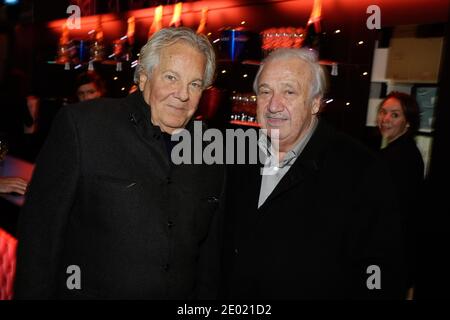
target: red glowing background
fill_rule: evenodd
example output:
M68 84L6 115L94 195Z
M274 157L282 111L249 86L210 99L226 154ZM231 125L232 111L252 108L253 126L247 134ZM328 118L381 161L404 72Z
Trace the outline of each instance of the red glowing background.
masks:
M242 26L240 22L245 21L244 27L250 30L259 31L271 27L294 26L294 27L305 26L311 12L314 0L278 0L256 1L232 0L214 0L183 3L182 18L183 25L196 29L200 21L202 8L208 7L206 32L211 32L213 36L219 33L221 28ZM440 23L448 20L449 12L449 1L443 0L322 0L322 24L325 30L336 28L348 27L365 29L368 16L366 12L368 5L378 5L381 10L381 21L382 27L399 25L412 24ZM155 6L145 9L129 11L120 17L116 14L102 14L102 25L106 39L115 39L126 34L127 28L126 20L130 16L134 16L136 20L136 37L145 37L152 22ZM88 31L96 27L97 16L91 16L84 17L81 12L81 29L70 30L71 37L84 37ZM163 9L163 26L168 26L173 15L175 5L166 5ZM65 19L48 22L48 27L56 33L60 33Z

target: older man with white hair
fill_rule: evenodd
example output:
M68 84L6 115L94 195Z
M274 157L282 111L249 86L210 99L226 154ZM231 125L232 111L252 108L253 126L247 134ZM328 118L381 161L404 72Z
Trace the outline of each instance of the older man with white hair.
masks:
M274 52L262 62L253 86L257 95L257 118L272 144L266 151L267 155L264 166L254 165L230 167L228 178L226 220L223 293L225 298L244 299L308 299L401 298L405 291L402 234L400 218L394 202L393 188L385 168L374 154L349 137L335 130L318 117L325 88L326 78L314 52L306 49L281 49Z
M192 117L197 108L203 90L212 83L215 67L214 51L207 38L186 28L166 28L156 33L142 49L135 79L140 90L122 99L101 98L82 102L86 107L70 106L63 109L56 118L50 135L39 157L19 223L18 265L15 290L16 298L27 299L61 298L66 299L177 299L213 298L217 293L219 208L224 177L222 167L214 165L173 165L170 156L172 147L171 136L177 129L193 130Z

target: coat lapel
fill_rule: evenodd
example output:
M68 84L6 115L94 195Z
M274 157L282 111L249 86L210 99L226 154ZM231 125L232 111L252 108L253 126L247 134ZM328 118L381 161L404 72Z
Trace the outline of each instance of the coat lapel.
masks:
M273 191L261 207L260 210L261 210L266 206L270 204L270 202L287 192L293 188L297 188L303 183L309 179L313 178L316 173L319 170L315 161L302 161L298 158L286 174L281 180Z
M269 206L271 202L291 189L298 187L311 179L313 179L320 170L323 159L323 154L326 150L327 142L330 138L332 136L330 127L320 119L318 125L310 140L303 151L293 164L264 203L258 210L262 210ZM258 197L261 184L261 177L258 186Z
M124 100L127 107L125 116L128 122L133 126L138 137L154 155L155 153L159 156L152 156L152 164L157 160L157 164L160 168L154 171L162 173L168 171L170 166L161 131L151 123L151 113L150 108L144 100L142 93L138 91L128 96Z

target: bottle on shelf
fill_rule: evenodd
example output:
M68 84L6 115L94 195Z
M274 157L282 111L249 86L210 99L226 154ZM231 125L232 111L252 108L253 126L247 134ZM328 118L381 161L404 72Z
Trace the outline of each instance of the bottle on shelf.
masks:
M62 27L62 31L58 46L57 63L59 63L64 64L69 62L70 61L69 56L69 49L68 51L69 43L69 32L68 28L67 23L64 23Z
M89 33L91 37L90 57L89 61L102 61L104 58L104 47L103 40L104 38L101 17L101 15L99 15L97 21L97 25L95 29L96 30L91 30Z
M321 28L320 24L321 16L322 0L314 0L313 10L312 11L306 27L306 33L305 38L303 44L304 47L307 47L316 51L319 53L320 49L320 44Z
M126 61L129 61L133 59L133 53L135 41L135 18L136 17L132 16L128 18L127 23L127 32L126 53Z
M182 26L181 13L182 15L182 2L175 3L173 15L170 24L169 22L169 27L178 27Z
M155 8L153 21L151 26L150 26L148 34L148 38L149 38L155 33L161 29L162 29L162 21L163 11L163 7L164 6L160 5L159 6Z
M209 8L205 7L203 9L202 7L201 19L198 27L196 32L200 34L204 34L205 33L207 20L208 9Z

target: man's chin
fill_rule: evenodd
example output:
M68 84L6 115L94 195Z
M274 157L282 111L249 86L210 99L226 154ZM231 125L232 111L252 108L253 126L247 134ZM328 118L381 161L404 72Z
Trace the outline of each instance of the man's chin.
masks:
M188 121L189 120L183 119L166 119L168 120L164 121L161 122L163 131L170 133L171 133L176 130L184 129Z

